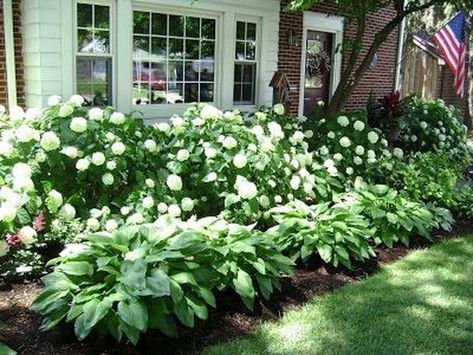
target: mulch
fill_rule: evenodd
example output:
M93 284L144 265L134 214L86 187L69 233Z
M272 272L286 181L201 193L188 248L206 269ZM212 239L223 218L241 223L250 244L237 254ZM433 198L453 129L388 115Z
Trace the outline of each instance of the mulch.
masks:
M61 325L47 333L39 331L41 316L29 310L30 304L40 292L42 287L39 281L26 284L0 285L0 321L7 324L0 334L6 338L8 344L20 354L50 355L59 354L150 354L158 352L162 354L194 354L206 346L251 333L261 323L278 319L287 311L299 307L317 295L325 294L341 286L359 281L376 272L381 266L395 261L416 249L423 248L439 241L473 233L473 225L469 223L458 223L451 233L436 232L433 242L422 240L414 240L410 248L400 245L392 249L376 248L377 258L362 264L355 264L352 270L332 268L317 261L305 267L298 268L293 277L282 280L282 292L274 295L270 302L257 302L254 311L248 311L233 293L222 293L217 295L218 309L211 311L206 322L197 322L194 329L181 328L179 339L170 339L155 330L144 334L136 347L127 342L118 345L113 338L102 338L92 335L83 342L76 341L72 325Z

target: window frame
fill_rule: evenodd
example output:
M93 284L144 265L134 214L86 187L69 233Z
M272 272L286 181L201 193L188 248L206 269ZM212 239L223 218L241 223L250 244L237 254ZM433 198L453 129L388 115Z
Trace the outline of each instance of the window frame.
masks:
M232 105L237 108L243 111L250 111L255 109L260 104L260 70L261 66L262 26L262 21L261 17L251 16L239 14L235 14L234 29L233 43L232 47L233 51L232 62L232 85L231 89L232 95ZM234 95L235 81L234 72L236 64L256 64L256 71L254 74L255 79L254 90L254 104L239 103L234 101ZM236 54L237 38L237 28L238 22L251 23L256 24L256 33L255 60L237 60L235 54Z
M208 104L220 106L222 101L221 93L222 83L221 83L223 63L223 57L221 52L222 48L222 13L209 10L203 10L177 6L171 6L160 4L138 3L133 3L132 9L133 13L136 11L140 11L171 15L175 15L190 16L215 20L215 34L214 83L214 98L213 102L208 102ZM133 105L132 101L134 96L131 93L130 100L130 106L133 111L141 111L144 117L153 119L155 118L170 117L174 114L183 114L191 103L165 104ZM132 36L130 44L131 52L133 52L133 23L130 23ZM133 77L129 78L130 90L132 90L133 82ZM133 67L133 56L130 60L130 66Z
M115 1L109 0L74 0L73 5L73 27L72 25L73 33L73 85L74 93L77 93L77 61L78 57L87 58L110 58L111 60L111 71L110 69L111 76L110 80L111 100L108 104L110 106L116 106L117 95L116 90L116 77L117 73L116 62L116 45L117 35L115 22L116 16L116 12ZM109 53L82 53L78 51L78 4L83 4L103 6L109 6L109 32L110 36L109 40L110 44Z

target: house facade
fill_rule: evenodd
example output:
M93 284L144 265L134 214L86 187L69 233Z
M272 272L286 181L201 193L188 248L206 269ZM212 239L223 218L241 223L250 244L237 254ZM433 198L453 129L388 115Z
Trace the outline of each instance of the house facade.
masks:
M208 102L225 109L235 107L245 110L250 110L260 105L271 105L273 101L273 90L269 85L274 74L280 70L287 75L290 85L290 109L293 114L308 114L316 102L329 100L340 78L346 60L337 49L342 40L353 36L355 25L346 23L343 14L336 14L330 3L304 12L283 12L288 0L241 0L237 3L232 0L200 0L191 4L191 0L3 0L0 6L0 104L18 104L34 107L45 106L49 95L60 95L67 98L75 93L81 94L91 106L112 105L123 112L142 111L145 118L156 119L170 117L173 113L181 114L191 102ZM393 91L396 79L396 65L399 46L398 33L393 33L380 50L372 66L348 104L348 109L356 109L364 106L370 92L380 96ZM386 9L369 18L365 39L367 47L378 29L394 16L393 10Z

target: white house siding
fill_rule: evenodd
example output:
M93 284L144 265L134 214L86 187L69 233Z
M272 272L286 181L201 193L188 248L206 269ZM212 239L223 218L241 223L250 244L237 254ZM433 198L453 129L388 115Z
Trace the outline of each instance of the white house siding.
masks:
M132 72L132 16L134 8L157 10L177 10L216 14L219 18L220 27L217 33L219 48L217 55L219 57L217 105L225 109L233 107L233 66L235 34L235 22L237 18L248 18L257 19L260 25L259 64L256 99L258 105L269 105L272 101L272 90L268 85L278 66L279 0L200 0L191 5L191 0L109 0L114 8L114 25L112 29L115 36L114 69L114 106L127 113L135 109L142 109L147 118L167 118L172 112L179 113L185 108L172 105L155 105L135 107L131 104ZM23 19L26 89L28 106L43 106L50 95L56 94L68 97L74 93L75 60L74 27L75 22L74 15L75 0L23 0Z

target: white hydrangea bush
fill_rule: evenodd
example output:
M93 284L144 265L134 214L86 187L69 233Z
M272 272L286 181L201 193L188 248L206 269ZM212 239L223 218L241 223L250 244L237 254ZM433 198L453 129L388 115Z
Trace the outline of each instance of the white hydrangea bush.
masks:
M406 115L401 122L399 133L400 145L405 151L410 153L425 152L437 152L444 153L455 159L464 159L473 154L467 143L467 128L463 123L459 112L452 106L447 106L443 100L429 100L415 96L407 98L407 106Z
M310 140L312 148L317 155L316 159L321 160L332 176L337 176L349 185L353 184L357 178L361 177L368 181L380 182L379 179L391 172L394 167L393 161L402 160L405 153L400 149L391 150L388 146L388 141L379 129L372 129L366 122L366 118L361 115L342 115L334 119L313 119L303 124L315 131L315 136Z

